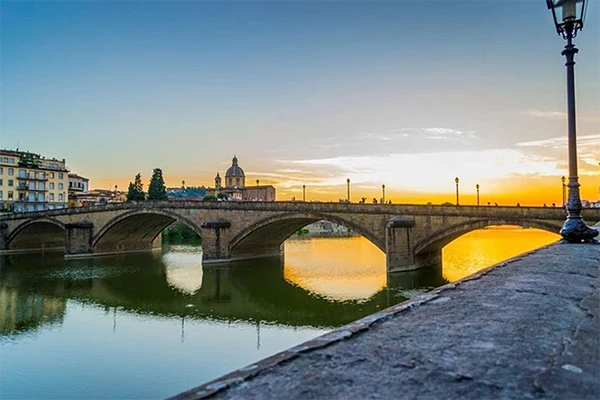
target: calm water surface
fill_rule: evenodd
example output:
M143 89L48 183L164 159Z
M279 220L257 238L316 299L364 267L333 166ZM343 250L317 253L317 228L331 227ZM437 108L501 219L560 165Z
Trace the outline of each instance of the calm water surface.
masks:
M263 260L216 266L202 266L199 249L189 246L173 246L161 253L66 261L59 255L21 255L2 258L0 272L0 398L88 399L95 398L158 398L170 396L324 333L332 329L450 281L456 280L509 257L557 240L559 236L532 229L491 229L471 232L444 248L442 266L393 278L393 286L388 288L384 254L364 238L292 240L286 242L284 260Z

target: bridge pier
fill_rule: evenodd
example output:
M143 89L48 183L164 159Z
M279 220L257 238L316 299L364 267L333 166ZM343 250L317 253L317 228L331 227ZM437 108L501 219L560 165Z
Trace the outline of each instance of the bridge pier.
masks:
M72 257L89 256L92 254L93 233L94 224L90 222L84 221L82 222L65 224L65 257L68 258Z
M229 233L228 231L231 226L230 222L219 217L218 219L206 221L200 226L204 230L202 233L202 242L203 262L225 262L231 259L228 247L228 240Z
M386 256L387 268L389 272L399 272L417 269L413 249L412 229L415 225L414 219L403 216L398 216L389 220L386 225Z
M8 224L5 222L0 222L0 251L3 250L8 250Z
M8 248L8 239L9 235L8 228L8 224L4 222L0 222L0 250L7 250Z

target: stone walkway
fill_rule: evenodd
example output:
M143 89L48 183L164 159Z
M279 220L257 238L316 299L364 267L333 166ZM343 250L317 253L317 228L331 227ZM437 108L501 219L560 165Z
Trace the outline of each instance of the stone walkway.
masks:
M502 398L535 399L600 399L600 358L599 293L600 245L573 245L555 244L500 264L462 281L444 286L434 291L355 322L330 333L174 397L179 400L208 398L223 399L498 399Z

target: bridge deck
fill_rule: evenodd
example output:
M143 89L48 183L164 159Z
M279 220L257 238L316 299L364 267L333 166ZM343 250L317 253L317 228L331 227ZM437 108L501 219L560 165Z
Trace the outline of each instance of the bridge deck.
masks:
M176 396L180 400L210 397L219 399L346 398L560 398L600 399L599 291L600 245L561 245L557 244L510 261L454 284L447 285L431 293L383 311L212 382Z
M131 202L110 204L98 206L71 208L29 212L0 214L0 220L13 220L35 218L53 217L65 215L103 213L109 211L144 209L177 209L200 210L229 210L278 211L295 211L299 212L308 211L333 212L371 214L391 214L400 215L405 214L428 215L461 215L484 216L492 215L521 217L525 215L535 218L552 218L558 216L562 218L566 215L566 211L559 207L543 207L487 206L463 205L401 204L361 204L357 203L282 201L272 202L237 202L165 201L163 202L143 202L139 203ZM595 217L600 215L600 209L585 208L581 211Z

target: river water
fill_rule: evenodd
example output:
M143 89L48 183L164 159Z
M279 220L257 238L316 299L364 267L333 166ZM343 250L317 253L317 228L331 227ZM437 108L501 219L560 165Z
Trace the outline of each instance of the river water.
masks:
M201 251L194 246L174 246L154 253L67 261L60 255L15 255L2 258L0 270L0 399L93 399L102 398L125 399L160 398L170 396L322 334L342 325L451 281L455 281L502 260L557 240L557 235L533 229L503 228L472 231L443 249L443 265L414 273L387 277L384 254L363 237L287 240L283 259L257 260L226 265L201 265Z

